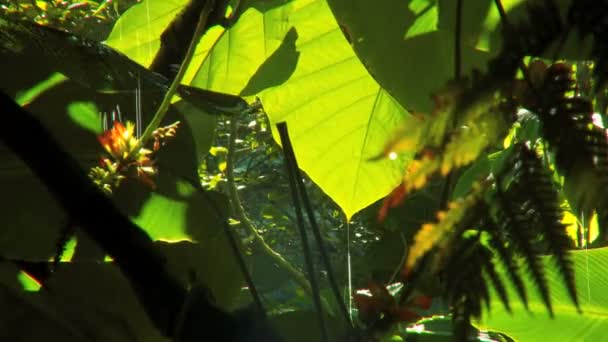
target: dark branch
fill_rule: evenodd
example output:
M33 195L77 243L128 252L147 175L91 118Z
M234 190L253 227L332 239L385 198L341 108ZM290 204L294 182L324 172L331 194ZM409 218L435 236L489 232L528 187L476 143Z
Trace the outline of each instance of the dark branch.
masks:
M325 342L328 341L328 334L323 316L320 293L317 279L312 258L311 251L304 225L304 220L301 206L300 206L298 186L297 187L298 167L288 133L286 122L281 122L276 125L279 132L282 146L284 154L291 193L295 208L298 228L300 232L302 245L309 278L313 293L313 297L322 338L321 340Z
M313 211L312 206L307 194L305 186L297 166L295 170L297 186L310 224L313 232L313 234L319 248L321 254L321 258L327 271L329 283L336 301L339 305L340 311L344 319L347 323L349 329L353 328L347 308L345 303L341 296L335 277L335 273L331 264L329 256ZM297 164L295 156L292 156L293 160Z

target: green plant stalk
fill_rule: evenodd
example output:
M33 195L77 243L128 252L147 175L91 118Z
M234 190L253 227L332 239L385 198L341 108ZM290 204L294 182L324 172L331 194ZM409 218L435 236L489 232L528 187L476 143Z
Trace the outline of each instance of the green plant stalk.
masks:
M173 80L153 118L146 128L139 140L138 148L137 148L132 151L137 151L146 144L151 137L153 132L158 128L168 109L175 94L177 89L180 84L191 61L196 48L205 28L209 15L213 7L214 0L207 0L202 10L194 33L188 49L177 74Z
M234 177L234 160L236 147L237 123L236 116L230 117L230 137L227 158L226 170L228 189L231 207L236 218L247 231L251 232L258 246L280 266L287 272L290 276L308 295L312 295L312 288L306 276L288 261L280 254L271 248L257 230L254 223L249 219L240 199ZM329 313L333 312L326 300L323 300L322 303L325 310Z

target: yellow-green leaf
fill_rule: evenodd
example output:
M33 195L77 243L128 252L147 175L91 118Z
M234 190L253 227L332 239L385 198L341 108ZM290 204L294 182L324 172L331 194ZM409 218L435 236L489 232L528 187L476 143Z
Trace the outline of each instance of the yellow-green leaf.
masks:
M533 314L527 313L520 301L511 301L512 315L507 313L501 305L492 306L492 311L477 324L484 329L503 332L518 341L524 342L531 341L605 341L608 328L608 272L608 247L599 249L585 250L572 252L572 257L576 274L576 286L583 314L578 313L562 283L562 278L552 261L548 257L544 259L548 282L551 284L551 295L555 316L553 320L546 312L542 299L536 292L529 292L528 304ZM497 295L493 294L493 302L499 302ZM511 288L511 298L518 297ZM535 286L528 281L528 288Z
M390 132L401 123L411 121L409 114L379 85L363 66L348 43L325 0L300 0L287 2L275 0L261 3L255 2L243 12L237 23L223 34L194 78L193 85L218 91L260 96L272 124L286 120L299 165L343 210L348 217L389 193L399 182L409 155L392 160L368 161L380 153Z

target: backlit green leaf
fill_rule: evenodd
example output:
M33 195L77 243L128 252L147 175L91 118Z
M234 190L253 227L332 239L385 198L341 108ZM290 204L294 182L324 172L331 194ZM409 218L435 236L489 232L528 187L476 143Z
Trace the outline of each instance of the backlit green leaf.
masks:
M145 0L131 8L118 19L106 43L140 64L146 66L150 65L160 46L160 37L162 33L175 17L189 1L185 0ZM186 83L192 78L201 62L217 39L223 32L223 28L215 26L210 28L206 34L202 37L193 56L192 62L184 77Z
M196 86L224 92L259 96L273 125L282 121L287 122L299 165L343 210L348 217L387 194L399 182L407 156L395 160L367 161L380 152L388 135L392 129L404 121L410 120L409 116L387 92L381 88L363 66L344 37L325 1L303 0L285 3L279 0L253 4L245 10L234 27L225 32L201 67L192 84Z
M97 135L101 134L103 130L102 125L101 116L95 104L91 102L74 102L69 104L67 109L69 117L77 124L84 129Z
M583 314L578 313L562 283L561 276L549 259L545 259L548 280L551 285L551 295L556 318L551 319L546 312L543 302L536 292L529 292L529 306L533 314L527 314L521 303L517 301L511 301L513 315L509 315L501 305L492 306L492 311L478 324L483 328L502 332L520 341L600 341L605 339L608 328L608 275L605 270L608 266L608 248L595 249L572 252L576 273L576 285ZM501 301L493 293L493 302ZM516 295L511 288L511 298L516 298ZM529 282L528 288L534 287Z
M146 0L132 7L123 15L118 19L113 29L106 42L109 45L125 54L135 61L145 66L149 65L160 47L160 37L165 28L170 24L173 19L188 2L187 0L174 0L164 1Z
M438 18L438 9L435 1L425 0L415 0L410 2L409 8L416 16L414 23L408 28L405 34L405 39L412 38L418 35L437 30Z

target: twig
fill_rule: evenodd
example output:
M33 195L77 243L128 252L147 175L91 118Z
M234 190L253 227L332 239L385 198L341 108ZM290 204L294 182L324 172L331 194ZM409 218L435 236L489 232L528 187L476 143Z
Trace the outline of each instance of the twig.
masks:
M403 233L399 233L403 244L403 253L398 265L389 279L388 284L392 284L402 270L408 255L408 248L407 241Z
M229 226L227 224L224 230L225 230L232 247L234 253L239 261L239 264L248 286L253 299L259 311L265 314L265 311L259 294L251 276L247 268L242 255L236 243L236 240ZM234 156L236 129L236 116L231 119L231 127L227 163L228 180L229 184L231 201L230 202L234 212L235 205L234 197L237 196L233 173Z

